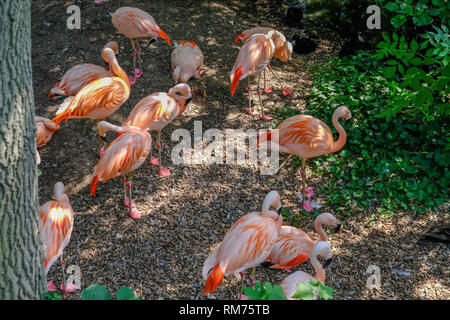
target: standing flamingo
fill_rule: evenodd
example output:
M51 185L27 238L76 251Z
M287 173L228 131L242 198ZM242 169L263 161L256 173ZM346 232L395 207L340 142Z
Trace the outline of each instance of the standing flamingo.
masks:
M306 172L305 163L307 159L339 151L345 145L347 136L345 130L339 122L339 118L344 118L348 121L351 117L351 111L345 106L341 106L333 112L332 122L339 134L338 140L334 141L332 133L330 129L323 121L308 115L296 115L285 120L274 130L269 130L259 136L258 143L267 142L269 148L271 144L277 144L280 152L292 154L302 158L301 175L303 188L302 189L302 204L305 209L309 211L311 210L309 202L305 203L306 183Z
M271 191L266 196L263 203L261 212L252 212L242 217L229 229L220 245L209 255L204 264L202 272L202 276L207 281L202 295L211 294L215 291L222 280L224 275L241 273L241 291L246 270L256 266L263 262L270 253L273 243L278 235L282 223L280 195L275 191ZM271 206L277 208L277 211L270 210Z
M52 121L58 126L63 119L76 118L90 118L99 120L103 120L113 113L129 98L131 87L127 74L120 66L117 60L113 49L106 47L102 52L104 59L108 62L111 69L115 76L104 77L93 81L85 86L74 96L66 98L57 111L56 116ZM100 148L99 157L104 153L103 141L99 135L99 146Z
M264 113L259 85L261 73L269 64L275 51L275 45L272 39L274 31L270 31L267 35L263 34L255 34L246 41L240 49L234 65L230 73L230 80L232 84L231 95L233 96L239 81L243 79L248 78L249 107L246 111L250 114L255 114L254 110L251 107L251 97L250 76L259 73L257 91L256 89L260 104L260 112L259 117L264 120L270 120L274 118L269 115L264 115Z
M311 253L310 261L314 269L316 275L314 276L311 275L302 271L298 271L293 273L284 279L281 283L284 293L287 298L291 298L298 289L298 284L305 284L309 283L310 279L318 280L325 283L325 272L324 268L330 264L332 260L332 254L331 247L329 243L325 241L318 241L314 246ZM327 259L323 266L320 263L317 258L319 256L323 257Z
M255 27L255 28L247 30L237 36L234 41L237 45L237 41L241 40L245 43L250 37L256 34L268 34L272 31L272 35L271 37L274 43L275 47L274 57L275 57L284 62L290 61L292 54L293 50L293 46L291 42L287 41L284 35L280 32L272 28L268 27ZM292 93L292 89L288 89L283 85L278 77L269 64L267 67L270 70L277 80L282 90L284 96ZM272 87L266 87L266 75L265 73L266 69L263 70L264 80L264 86L263 90L267 93L272 93Z
M271 252L267 259L271 263L270 268L275 269L284 269L288 271L292 268L306 261L310 256L310 254L315 244L320 241L328 241L327 235L322 226L324 225L334 227L335 231L339 231L341 225L333 215L329 213L321 213L315 220L314 225L319 237L316 241L312 240L310 236L302 230L291 226L282 226L279 234L274 244Z
M159 165L159 169L158 174L162 176L168 176L171 174L169 169L162 166L161 151L161 130L180 114L184 112L187 106L192 99L192 95L189 85L184 83L175 86L168 91L168 93L161 92L157 92L147 96L138 102L132 110L123 125L126 126L133 126L148 130L150 131L157 130L157 139L156 144L159 154L159 160L151 155L150 156L150 164L155 165Z
M173 79L175 83L182 82L186 83L192 77L199 78L203 71L202 68L203 64L204 56L199 47L194 41L190 41L182 40L176 47L172 52L171 57L171 66Z
M55 101L63 98L67 96L75 96L78 92L82 88L89 83L100 78L114 76L114 73L100 66L87 63L79 64L71 68L65 73L60 81L55 83L49 93L48 98L52 97ZM113 41L106 44L102 50L102 57L106 63L108 60L106 47L113 50L114 54L118 54L118 46L117 42Z
M140 53L141 49L139 43L139 38L146 37L151 37L152 39L149 43L155 42L158 36L166 40L170 47L170 40L166 33L157 25L153 17L146 12L140 9L132 7L121 7L115 11L112 17L112 23L116 29L130 39L133 52L133 64L134 76L130 78L133 84L142 74L142 70ZM139 69L136 69L136 51L138 57ZM135 47L135 38L137 43L137 47Z
M64 192L64 186L62 182L57 182L54 186L54 200L48 201L40 207L41 232L42 240L44 245L45 257L44 265L45 267L45 273L47 274L50 268L59 257L62 268L64 283L63 282L64 290L66 285L63 265L64 263L62 258L64 249L67 245L70 239L73 227L74 219L74 214L68 196ZM49 289L52 285L52 282L51 281L46 284Z
M59 126L56 126L55 123L51 122L51 120L43 117L35 116L35 122L37 130L36 131L36 147L39 148L43 146L48 143L53 135L59 128Z
M123 205L129 208L128 215L134 219L140 219L141 213L136 209L132 195L132 184L131 179L134 171L142 165L150 152L152 140L150 134L145 130L137 127L129 126L117 126L104 121L100 121L97 126L98 131L101 136L105 137L107 132L111 130L120 134L117 137L108 147L101 158L96 165L94 170L90 192L94 197L96 193L96 188L99 181L104 182L112 178L128 173L128 179L124 177L122 179L124 187L124 198ZM129 191L129 197L127 197L127 187Z

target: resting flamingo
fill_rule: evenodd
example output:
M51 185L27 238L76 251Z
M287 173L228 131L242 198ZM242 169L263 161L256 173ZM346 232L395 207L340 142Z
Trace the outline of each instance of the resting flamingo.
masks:
M64 186L62 182L57 182L54 186L54 200L48 201L40 207L41 235L44 247L45 256L44 267L46 275L53 264L59 257L62 268L64 282L63 285L64 290L66 285L63 264L63 251L70 239L73 227L74 219L74 213L68 197L64 192ZM47 283L48 290L52 287L52 283L51 281Z
M51 122L51 120L43 117L35 116L35 122L37 130L36 131L36 147L39 148L45 145L49 142L53 135L59 128L59 126L56 126L55 123Z
M134 219L140 219L141 213L136 209L132 195L132 184L131 179L134 171L142 165L150 152L151 146L151 137L147 130L131 126L117 126L104 121L100 121L97 126L98 131L101 136L105 137L107 132L111 130L120 133L115 140L110 144L101 158L95 166L90 191L91 195L95 196L98 182L104 182L115 177L129 173L127 178L123 177L122 180L124 187L124 198L123 205L129 208L128 215ZM129 191L129 197L127 197L127 188Z
M284 269L288 272L292 268L305 262L310 256L310 254L315 244L320 241L328 241L327 235L322 226L324 225L334 227L335 231L339 231L341 225L333 215L329 213L321 213L315 220L314 225L319 237L316 241L312 240L310 236L302 230L291 226L282 226L279 234L274 244L271 252L267 259L271 264L269 267L273 269Z
M112 22L115 28L126 37L130 39L133 52L133 64L134 76L129 78L133 84L142 74L142 70L140 53L141 49L139 43L139 38L148 37L153 38L149 43L155 42L158 36L166 40L170 47L170 40L166 33L157 25L153 17L146 12L140 9L132 7L121 7L115 11L112 17ZM136 53L138 57L139 69L136 69ZM135 41L136 39L137 46L135 46Z
M255 27L255 28L244 31L235 38L234 42L237 44L238 41L241 40L245 43L249 38L255 34L269 34L269 32L273 32L272 39L274 43L275 47L275 51L273 56L284 62L290 61L292 54L293 50L293 46L291 42L287 41L284 35L280 32L272 28L268 27ZM272 73L275 77L279 84L282 90L284 96L292 93L292 89L288 89L283 85L278 77L269 64L267 67ZM265 73L266 69L263 70L264 85L263 90L267 93L272 93L272 87L266 87L266 75Z
M202 295L212 294L217 288L222 280L224 275L241 273L241 291L246 270L258 265L266 259L278 234L282 223L280 195L275 191L271 191L266 196L263 203L261 212L252 212L242 217L229 229L220 245L209 255L204 264L202 271L202 276L207 281ZM271 207L277 208L277 211L270 210Z
M331 247L329 243L325 241L318 241L314 246L311 252L310 262L314 269L315 277L307 273L302 271L298 271L291 274L282 281L281 285L285 294L288 299L291 298L298 289L298 284L305 284L309 283L310 279L318 280L325 283L325 272L324 268L330 264L332 260L332 254ZM319 256L323 257L327 259L323 266L320 263L317 258Z
M103 120L109 116L122 106L129 97L131 88L127 74L120 66L117 60L113 49L109 48L104 48L103 53L104 60L108 62L111 69L115 76L104 77L91 82L85 86L74 96L66 98L57 111L56 116L52 121L58 126L63 119L67 120L70 118L88 118L97 119L98 121ZM99 135L99 146L100 148L99 157L104 153L103 141Z
M48 95L48 98L52 97L55 101L63 98L67 96L74 96L87 84L100 78L114 76L113 72L97 65L86 63L79 64L71 68L63 75L62 79L54 84ZM118 46L117 42L113 41L106 44L102 50L102 57L106 63L108 60L106 47L114 50L114 54L118 54Z
M150 153L150 164L155 165L159 165L159 169L158 174L162 176L168 176L171 174L169 169L162 166L161 151L162 147L161 142L161 130L179 115L183 113L192 99L191 89L188 84L182 83L175 86L168 91L168 93L162 92L157 92L147 96L140 100L132 110L123 125L126 126L134 126L151 131L156 130L157 134L156 146L159 153L159 159L154 157Z
M202 68L203 64L204 56L199 47L194 41L190 41L182 40L176 47L172 52L171 57L171 67L173 79L175 83L181 82L186 83L192 77L199 78L203 71Z
M339 151L345 145L347 136L345 130L339 122L339 118L344 118L348 121L351 117L351 111L345 106L340 106L333 112L332 122L339 134L338 140L334 141L332 133L330 129L323 121L308 115L296 115L285 120L274 130L269 130L258 137L258 144L266 142L268 148L271 145L278 145L279 151L295 155L302 158L301 175L303 188L302 189L302 205L307 211L311 211L311 202L305 202L306 186L306 159L307 159Z

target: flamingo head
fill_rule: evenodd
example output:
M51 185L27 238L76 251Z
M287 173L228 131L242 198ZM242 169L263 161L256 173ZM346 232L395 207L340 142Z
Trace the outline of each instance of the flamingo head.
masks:
M166 40L169 46L170 46L170 39L167 35L163 30L159 29L157 32L158 36Z
M314 246L311 252L310 257L316 256L314 257L320 256L326 259L326 260L323 266L324 268L328 266L332 261L333 256L330 244L326 241L318 241Z
M190 87L187 83L180 83L173 87L169 90L168 95L172 97L176 100L178 105L180 109L180 113L184 112L187 106L191 101L192 99L192 95Z
M317 216L316 221L319 224L328 225L326 226L334 227L335 232L336 232L340 231L341 225L341 223L337 220L335 216L330 213L326 213L326 212Z
M341 106L335 110L335 114L336 114L338 118L345 118L347 120L351 119L352 117L351 113L347 106Z

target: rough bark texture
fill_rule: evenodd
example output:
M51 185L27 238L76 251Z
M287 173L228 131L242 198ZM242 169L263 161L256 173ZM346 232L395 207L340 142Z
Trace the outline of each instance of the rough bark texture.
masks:
M45 289L45 277L43 263L44 255L40 232L40 223L38 207L37 178L37 172L35 154L35 138L34 105L32 82L31 49L31 1L17 0L1 0L0 5L0 187L0 299L41 299Z

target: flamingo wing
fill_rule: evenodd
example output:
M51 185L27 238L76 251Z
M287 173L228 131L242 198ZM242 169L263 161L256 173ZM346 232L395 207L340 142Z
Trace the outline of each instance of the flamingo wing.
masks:
M110 77L114 75L111 72L100 66L92 64L80 64L71 68L65 73L58 86L62 90L66 93L67 96L74 96L82 88L89 83L103 77Z
M330 137L331 134L331 142L333 140L330 129L320 120L308 115L296 115L282 122L277 129L279 130L279 145L295 144L293 145L300 144L306 145L312 149L316 149L324 142L329 143Z
M63 119L74 118L83 118L104 119L116 111L128 98L130 94L130 91L126 83L121 79L117 77L106 77L94 81L85 86L78 92L74 98L68 101L70 103L63 103L56 113L56 117L52 120L58 125Z
M151 15L144 11L137 8L129 7L122 7L115 11L112 17L112 22L116 29L127 37L130 38L146 37L148 36L156 38L160 29Z
M40 209L40 215L42 230L41 234L44 246L45 256L45 272L48 273L48 271L52 265L62 253L69 241L72 231L74 219L74 214L72 208L69 204L62 201L53 200L44 204Z

